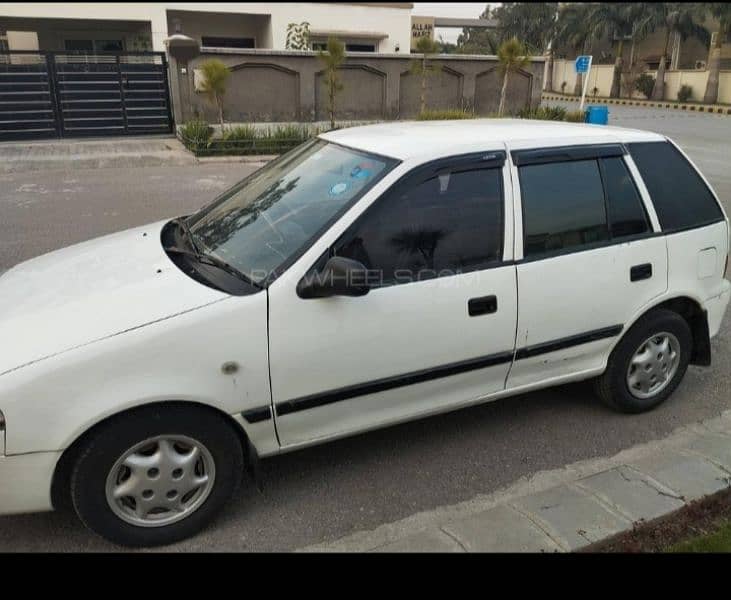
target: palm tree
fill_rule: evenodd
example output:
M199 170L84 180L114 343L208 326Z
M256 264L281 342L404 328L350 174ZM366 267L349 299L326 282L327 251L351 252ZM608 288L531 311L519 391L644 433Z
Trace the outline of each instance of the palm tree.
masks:
M504 111L506 99L508 82L510 74L518 71L527 65L531 61L527 47L515 37L514 37L502 43L498 49L497 55L499 63L499 68L503 76L503 81L498 111L498 115L502 116Z
M719 29L717 33L714 45L711 50L708 68L709 72L704 98L704 103L716 103L718 99L721 53L722 46L731 29L731 4L723 2L716 2L714 3L703 3L703 8L719 21Z
M534 54L542 54L547 48L551 39L553 27L559 3L555 2L505 2L491 11L492 18L498 21L499 42L509 41L513 37L523 40L525 46Z
M586 54L592 40L592 30L589 25L590 4L582 3L572 3L562 5L559 11L554 30L554 35L551 44L557 48L568 47L575 55ZM583 74L578 73L573 94L580 95L583 88Z
M327 89L328 105L328 111L331 129L335 129L335 104L336 96L344 87L340 79L339 72L339 68L345 59L345 45L337 39L333 37L329 37L327 43L327 51L319 51L318 55L324 66L324 71L325 77L324 82Z
M550 35L546 50L548 56L546 72L546 77L544 83L544 90L553 91L553 72L558 30L559 30L562 10L562 5L558 4L551 24Z
M426 100L427 78L441 70L439 66L432 63L429 58L430 56L438 53L440 49L440 44L428 37L422 37L417 41L416 49L422 56L421 60L414 61L411 66L411 73L420 76L421 80L420 107L420 113L424 113L426 109Z
M627 2L619 3L601 3L593 4L590 11L589 20L592 34L597 37L608 35L611 40L618 39L618 44L610 95L613 99L620 96L620 90L621 74L623 70L623 52L625 39L632 34L635 14L638 6L642 7L646 5Z
M221 61L217 59L212 59L204 62L200 67L204 80L201 85L201 90L205 93L208 98L217 108L221 132L222 137L224 133L223 100L225 95L227 82L230 75L230 71L226 65Z
M707 41L709 37L708 30L697 22L702 15L699 9L699 4L687 3L659 3L649 5L655 24L665 27L665 35L663 48L653 90L650 99L657 100L664 100L666 64L668 60L668 52L671 36L676 33L683 41L689 37L696 37L702 41Z
M484 28L464 27L457 41L457 52L463 54L485 54L496 55L499 44L498 36L497 32ZM493 18L493 10L488 4L479 18L481 19L488 20Z

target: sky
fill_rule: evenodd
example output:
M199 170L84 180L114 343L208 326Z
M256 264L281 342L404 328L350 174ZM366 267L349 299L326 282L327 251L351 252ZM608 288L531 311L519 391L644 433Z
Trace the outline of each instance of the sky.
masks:
M438 2L433 3L419 2L413 2L414 7L411 14L418 16L434 16L447 17L478 18L487 6L488 2ZM462 30L458 28L435 28L435 38L439 39L440 35L447 42L456 43L458 37ZM489 3L490 4L500 4L498 3Z

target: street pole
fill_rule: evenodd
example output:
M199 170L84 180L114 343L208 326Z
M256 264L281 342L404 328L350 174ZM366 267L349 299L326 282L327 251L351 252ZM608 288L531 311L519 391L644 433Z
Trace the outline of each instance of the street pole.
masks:
M585 100L586 91L588 84L590 74L591 70L593 56L589 56L588 69L587 67L586 73L583 74L584 78L583 80L582 93L579 110L583 111Z

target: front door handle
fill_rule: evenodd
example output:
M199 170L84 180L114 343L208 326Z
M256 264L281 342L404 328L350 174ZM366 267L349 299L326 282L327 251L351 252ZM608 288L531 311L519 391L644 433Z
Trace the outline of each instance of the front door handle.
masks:
M641 280L648 279L652 277L652 264L648 263L638 265L631 267L630 274L630 280L633 282Z
M497 304L497 299L495 295L492 295L470 299L468 302L468 310L469 316L476 316L484 314L488 314L497 312L498 305Z

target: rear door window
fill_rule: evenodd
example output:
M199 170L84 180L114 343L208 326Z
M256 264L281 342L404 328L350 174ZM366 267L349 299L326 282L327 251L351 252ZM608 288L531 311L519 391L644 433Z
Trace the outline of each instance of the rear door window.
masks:
M619 157L599 159L606 193L607 208L611 239L617 239L630 237L647 233L650 229L648 219L640 196L629 171L626 166L623 159Z
M572 250L579 250L583 247L605 242L609 239L609 234L602 181L597 159L566 162L556 162L519 167L524 226L524 256L528 258Z
M663 231L679 230L702 226L721 220L724 215L708 187L693 167L679 151L670 142L642 142L628 144L629 151L642 177L650 195Z

